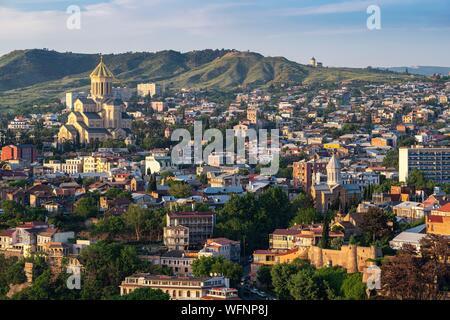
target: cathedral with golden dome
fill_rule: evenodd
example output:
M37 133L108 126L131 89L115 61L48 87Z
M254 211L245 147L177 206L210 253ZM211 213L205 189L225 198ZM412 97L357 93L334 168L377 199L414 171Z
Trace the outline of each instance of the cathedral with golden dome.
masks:
M84 144L89 144L102 141L109 139L125 139L131 132L132 119L125 111L125 106L122 100L114 98L112 85L114 80L114 75L106 65L101 57L100 62L90 75L91 82L90 95L86 97L80 97L73 102L73 107L69 115L66 123L60 129L58 135L58 143L70 142Z

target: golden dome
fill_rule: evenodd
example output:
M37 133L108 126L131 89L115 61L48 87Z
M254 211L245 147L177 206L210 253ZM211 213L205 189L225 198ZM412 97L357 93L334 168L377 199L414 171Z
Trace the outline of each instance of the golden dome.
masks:
M113 74L103 61L103 56L101 56L101 58L100 62L94 70L90 75L90 77L111 78L115 77L114 76Z

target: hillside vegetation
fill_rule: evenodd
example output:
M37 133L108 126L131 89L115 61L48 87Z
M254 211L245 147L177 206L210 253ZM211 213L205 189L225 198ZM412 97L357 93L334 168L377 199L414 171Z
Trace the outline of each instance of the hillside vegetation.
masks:
M303 83L349 81L361 81L384 82L408 79L413 76L403 74L384 72L368 69L332 68L313 68L279 57L265 57L257 53L228 50L204 50L184 53L172 51L129 53L104 55L104 60L116 76L116 85L133 87L139 82L159 82L172 89L189 88L204 88L231 91L241 87L264 87L285 83ZM99 54L60 53L55 51L32 49L34 50L19 50L0 57L0 105L3 112L17 106L44 103L61 98L65 91L78 90L89 90L89 74L95 67L99 60Z

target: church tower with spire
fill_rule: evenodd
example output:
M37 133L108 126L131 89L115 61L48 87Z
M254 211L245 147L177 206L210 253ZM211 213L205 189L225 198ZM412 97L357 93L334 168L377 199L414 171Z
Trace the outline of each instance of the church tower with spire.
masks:
M333 154L326 168L327 172L327 182L328 186L332 187L341 184L341 165L335 154Z
M106 99L112 97L112 86L114 78L113 74L103 61L103 56L100 57L100 62L94 70L90 75L91 83L91 88L90 92L91 94L91 98L97 102L101 102Z

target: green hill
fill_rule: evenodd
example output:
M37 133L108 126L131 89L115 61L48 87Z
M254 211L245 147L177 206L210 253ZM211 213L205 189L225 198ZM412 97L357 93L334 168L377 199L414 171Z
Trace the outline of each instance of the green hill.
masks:
M332 68L313 68L290 61L282 57L265 57L257 53L228 50L203 50L184 53L172 51L130 53L104 55L104 59L116 77L117 85L125 85L134 87L137 83L154 81L162 83L167 87L175 89L184 88L213 88L228 91L241 87L261 87L283 83L293 83L332 82L350 80L381 82L408 79L412 76L368 69ZM34 50L19 50L0 57L0 105L3 111L19 106L51 101L62 96L66 91L77 90L87 90L89 85L89 74L100 60L97 54L60 53L55 51L32 49Z

